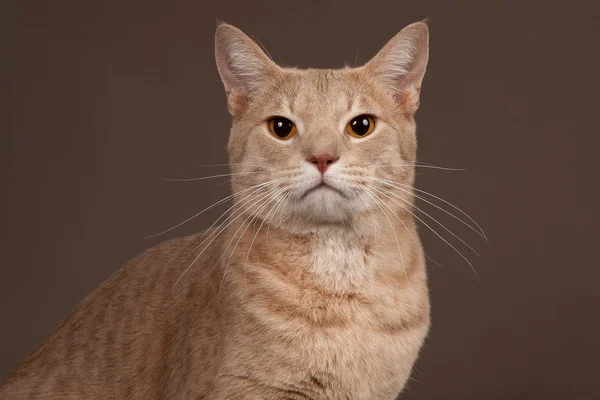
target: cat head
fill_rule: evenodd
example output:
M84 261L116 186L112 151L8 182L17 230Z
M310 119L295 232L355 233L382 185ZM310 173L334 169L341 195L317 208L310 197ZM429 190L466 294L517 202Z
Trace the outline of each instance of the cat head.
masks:
M406 27L389 41L374 58L361 67L328 70L284 68L275 64L256 43L237 28L226 24L219 25L216 34L216 54L217 66L226 90L228 107L233 119L228 148L233 175L232 184L238 206L263 218L301 221L305 224L347 224L368 212L379 212L391 204L410 204L416 157L416 143L414 114L418 107L420 90L428 59L428 26L421 21ZM389 203L392 194L396 202Z

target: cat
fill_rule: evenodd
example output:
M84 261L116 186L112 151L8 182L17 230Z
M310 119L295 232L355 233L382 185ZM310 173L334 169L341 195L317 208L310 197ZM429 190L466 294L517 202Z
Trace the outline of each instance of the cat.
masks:
M231 25L219 23L216 33L216 60L233 120L228 144L234 206L208 230L191 236L167 241L140 254L95 289L72 312L0 385L0 399L229 399L394 399L403 390L430 327L430 308L424 256L412 214L417 142L414 116L428 59L429 33L426 22L417 22L402 29L366 65L333 70L285 68L275 64L252 39Z

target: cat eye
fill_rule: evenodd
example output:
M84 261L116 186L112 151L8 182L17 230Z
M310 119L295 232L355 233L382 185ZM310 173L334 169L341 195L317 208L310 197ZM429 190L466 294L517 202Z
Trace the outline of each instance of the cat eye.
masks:
M290 138L295 135L296 131L296 126L293 122L286 118L282 117L274 117L269 120L268 124L270 132L275 136L280 139L286 140Z
M373 117L367 114L358 116L353 119L347 124L346 129L350 135L355 137L360 138L364 137L372 133L375 127L375 121Z

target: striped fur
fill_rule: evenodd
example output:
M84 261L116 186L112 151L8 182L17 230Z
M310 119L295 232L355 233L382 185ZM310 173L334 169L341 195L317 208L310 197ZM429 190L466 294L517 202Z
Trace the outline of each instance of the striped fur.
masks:
M259 47L234 27L222 24L217 31L217 62L226 87L230 111L234 116L229 146L235 207L214 227L205 232L165 242L137 256L86 297L54 332L0 384L0 399L365 399L394 399L405 385L429 328L429 304L424 257L412 215L412 190L391 192L402 203L382 195L372 179L389 179L412 187L416 149L414 114L427 57L427 27L417 22L400 33L366 66L354 69L320 70L284 69L272 63ZM377 116L378 125L371 137L356 140L343 132L349 118L367 112ZM308 188L321 176L306 159L321 152L333 152L339 159L322 178L338 193L319 188L314 195ZM297 138L283 142L270 135L263 121L274 114L291 118L298 127Z

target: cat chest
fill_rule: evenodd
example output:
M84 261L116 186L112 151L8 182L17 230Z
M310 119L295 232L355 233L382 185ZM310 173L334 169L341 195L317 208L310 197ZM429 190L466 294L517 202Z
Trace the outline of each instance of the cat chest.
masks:
M343 286L349 284L355 284L370 279L376 266L373 258L363 246L350 245L337 240L331 240L326 243L319 244L314 248L304 261L314 275L315 279L321 280L323 284L327 284Z
M393 399L407 378L426 333L426 324L404 328L402 314L397 310L381 309L366 306L355 300L332 300L327 307L320 302L306 303L294 314L279 315L262 309L252 327L252 333L248 332L241 337L239 345L248 351L248 361L262 366L260 371L256 370L251 374L259 380L272 382L276 379L281 387L291 386L312 394L310 398Z
M377 332L364 327L354 327L327 329L318 329L297 325L287 330L262 335L263 346L254 347L253 354L248 354L248 361L261 368L243 372L252 375L256 380L283 388L292 388L312 399L393 399L402 387L409 375L424 336L422 332L409 332L395 335Z
M401 378L408 365L412 365L415 351L419 348L420 344L418 340L411 340L410 334L387 335L366 329L349 329L344 331L328 332L317 332L308 337L304 346L304 351L307 356L307 367L315 376L319 376L332 387L350 387L360 385L353 390L366 391L375 391L387 386L387 383L397 381Z
M246 365L261 365L261 370L240 370L261 382L278 381L281 387L293 386L309 393L330 393L326 396L310 396L310 398L371 399L393 399L407 378L426 334L428 323L428 305L425 291L405 291L399 286L374 276L378 268L376 258L359 247L344 246L333 240L329 245L314 249L305 259L294 260L294 266L289 274L281 274L278 269L249 265L247 277L250 284L244 301L237 303L235 326L242 331L231 344L248 358ZM295 275L293 271L309 271ZM416 281L412 288L419 289Z

